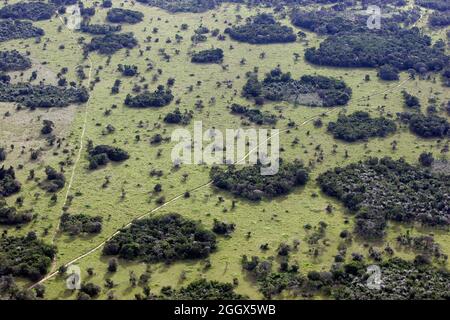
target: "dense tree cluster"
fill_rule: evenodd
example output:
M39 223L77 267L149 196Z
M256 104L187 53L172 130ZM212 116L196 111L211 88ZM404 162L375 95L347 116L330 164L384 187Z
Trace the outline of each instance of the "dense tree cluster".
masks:
M40 2L18 2L18 3L7 5L0 9L0 18L5 19L26 19L35 21L46 20L50 19L54 13L56 9L54 5L48 3Z
M89 152L89 168L92 170L96 169L100 166L105 165L110 161L116 162L120 162L129 159L129 155L126 151L119 148L106 145L99 145L87 151Z
M334 138L343 140L348 142L352 142L360 140L366 140L372 137L384 137L396 131L397 126L394 121L383 117L375 118L371 118L368 112L358 111L347 116L343 114L340 114L336 122L330 122L328 125L328 131L333 134Z
M33 214L29 211L25 212L18 212L16 208L14 207L9 207L4 199L0 198L0 225L18 225L30 222L33 218Z
M98 216L90 216L83 214L74 214L64 213L61 217L61 222L60 226L62 231L67 232L71 235L77 235L81 233L85 233L96 234L101 232L102 228L102 217Z
M191 12L198 13L213 9L219 4L223 2L223 0L136 0L139 2L152 6L158 7L174 13L177 12Z
M119 64L118 67L118 71L122 73L123 76L130 77L137 75L138 71L138 67L134 65L125 65Z
M233 223L228 223L214 219L213 229L212 229L214 233L222 235L228 235L235 231L235 224Z
M269 14L259 14L259 15L249 18L246 24L232 27L225 30L225 33L229 34L232 39L243 42L254 44L286 43L291 42L295 42L297 37L292 28L287 26L284 26L277 22L273 16Z
M403 122L409 123L409 129L414 133L421 137L426 138L443 138L449 136L450 132L450 124L446 118L438 116L433 114L429 115L424 115L420 113L409 113L405 112L398 115Z
M161 107L168 105L172 101L174 97L170 89L166 89L163 85L159 85L156 91L152 92L146 92L139 94L133 97L129 93L125 100L125 105L129 107L136 108Z
M0 83L0 102L14 102L30 108L39 108L64 107L73 104L84 103L89 99L89 95L87 91L84 87L79 88L73 87L62 88L57 86L49 85L32 85L28 83L8 84Z
M249 121L259 125L271 125L276 124L277 120L276 116L272 114L269 112L263 112L258 109L251 109L247 107L237 104L233 103L231 107L231 113L243 116L244 117L249 120Z
M368 266L361 262L353 262L348 264L335 267L332 271L332 277L334 288L331 290L333 298L340 300L445 300L449 299L450 274L446 271L429 265L406 261L399 258L394 258L380 264L382 279L380 290L373 290L366 285L367 281L367 275L366 271Z
M405 105L409 108L419 109L420 107L420 103L419 98L413 95L412 95L405 91L402 92L403 96Z
M232 284L227 283L223 283L215 281L208 281L205 279L200 279L202 280L197 280L189 284L188 286L180 288L179 290L172 289L169 287L164 287L161 291L161 298L171 300L241 300L246 298L241 295L234 292L234 288Z
M189 124L191 120L193 117L193 112L191 111L186 110L182 113L179 109L180 108L176 108L173 112L169 112L164 118L164 122L170 124L180 124L185 125Z
M45 170L46 175L46 179L38 184L40 187L48 192L54 193L60 190L64 187L65 183L65 178L63 173L59 172L58 172L53 168L49 166L47 166Z
M205 229L197 222L184 218L178 214L169 214L135 221L129 228L124 229L105 244L103 251L104 255L119 255L121 258L129 260L138 260L146 262L162 262L170 263L178 260L197 259L208 257L210 253L216 250L216 236L212 232Z
M121 25L100 24L90 24L83 23L80 27L80 31L83 32L95 35L105 35L107 34L121 31Z
M193 53L191 60L194 63L220 63L222 62L224 57L223 50L219 48L215 49L209 49L198 52Z
M435 242L433 236L426 235L412 236L408 233L399 235L396 239L398 244L402 247L411 250L428 258L434 258L438 261L445 262L449 257L445 254L444 254L439 244Z
M237 196L243 197L253 201L258 201L265 197L270 198L286 194L292 191L295 187L302 186L308 181L308 172L300 161L295 161L291 163L280 160L279 172L274 175L261 175L261 164L245 167L238 169L234 166L227 166L226 168L214 167L211 170L210 175L214 185L219 188L226 190Z
M4 276L0 276L0 300L35 300L37 296L35 292L29 289L21 288L16 282L13 276L9 275Z
M0 71L6 72L13 71L25 70L31 67L31 63L30 59L26 57L16 50L11 50L13 51L0 51Z
M450 25L450 8L448 11L444 12L434 12L430 14L428 21L429 24L434 27L445 27Z
M321 106L328 107L344 105L351 99L352 89L348 87L345 82L334 78L322 76L304 75L298 80L294 80L289 72L284 74L278 67L269 72L261 83L255 74L250 75L246 83L243 88L243 94L247 97L262 98L273 101L288 101L311 106Z
M413 166L401 160L371 158L366 161L352 164L342 168L339 167L321 174L318 178L318 182L322 189L327 195L335 197L343 202L347 208L356 213L356 224L355 229L358 235L367 238L379 238L383 236L387 220L406 222L416 221L428 225L448 225L450 221L450 181L449 176L430 172L427 168Z
M0 169L0 196L6 197L11 195L20 191L21 187L21 183L16 180L14 168L10 167L6 170L3 165Z
M446 0L415 0L415 2L416 4L425 8L434 9L440 11L449 11L450 9L450 3Z
M45 34L43 29L33 26L32 22L25 21L6 19L8 20L0 20L0 42L8 41L15 39L25 39L29 38L40 37Z
M383 66L389 66L390 69L383 70L379 77L386 73L385 80L394 80L399 77L391 74L404 70L413 69L420 73L424 73L428 71L439 71L449 63L449 56L445 55L445 45L438 41L436 44L432 45L431 38L422 34L417 28L407 29L394 28L396 29L361 33L357 32L341 33L329 37L322 42L318 48L308 48L305 53L306 60L312 63L319 65L342 67L366 67L379 68Z
M24 277L32 280L36 280L46 274L56 253L56 249L54 246L46 244L41 240L37 239L36 235L32 232L23 237L10 237L4 236L0 238L0 276L9 275Z
M134 48L138 43L134 37L133 33L123 33L119 34L109 33L100 37L96 37L92 38L90 43L85 46L85 50L88 52L93 51L98 51L98 53L106 55L110 55L123 48L130 49Z
M138 23L142 21L144 16L142 12L127 9L117 8L113 8L108 11L107 15L107 19L109 22L116 23L123 23L134 24Z

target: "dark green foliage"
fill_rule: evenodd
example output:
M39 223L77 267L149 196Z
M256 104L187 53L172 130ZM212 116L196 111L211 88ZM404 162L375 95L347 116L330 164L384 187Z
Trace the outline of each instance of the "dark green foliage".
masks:
M221 63L224 57L223 50L219 48L217 49L210 49L197 52L192 55L191 61L194 63Z
M0 300L36 300L36 294L32 290L20 288L18 284L15 281L13 276L9 275L5 276L0 276Z
M43 126L41 130L41 133L45 135L50 133L53 132L54 127L54 123L52 121L48 120L43 120Z
M390 158L384 158L380 160L376 158L371 158L363 162L352 164L342 168L339 167L321 174L317 180L323 192L342 201L348 209L356 213L356 233L365 238L379 238L383 236L386 220L392 220L402 222L410 222L415 221L434 226L441 225L448 225L450 221L450 181L449 176L441 174L435 174L424 168L410 165L403 160L394 160Z
M116 32L121 31L121 25L98 24L82 24L80 27L80 31L91 34L96 35L103 35Z
M0 147L0 162L4 161L5 159L6 161L6 154L7 156L5 149L6 148Z
M399 70L396 68L390 65L384 65L380 67L379 70L378 77L379 75L380 79L387 81L394 81L399 80Z
M421 265L403 260L399 258L394 258L386 262L380 264L382 278L381 289L377 290L370 289L366 284L367 282L366 265L361 265L353 272L350 264L335 268L333 271L334 288L332 290L332 297L339 300L448 300L450 296L448 288L450 284L450 275L447 271L438 269L428 265Z
M193 116L193 112L185 110L183 114L177 107L173 112L169 112L164 118L164 122L170 124L180 124L185 125L189 124Z
M17 51L15 50L11 50L13 51L0 51L0 71L6 72L13 71L25 70L31 67L31 63L30 59L29 59Z
M433 236L425 235L416 236L412 236L408 233L400 235L396 238L398 244L403 247L430 258L434 258L438 261L445 262L449 257L443 253L441 248L439 244L435 242Z
M99 286L92 283L82 283L80 290L80 292L85 294L89 296L91 298L93 298L99 295L101 291L101 289Z
M133 33L125 33L119 34L109 33L103 36L92 38L90 43L85 46L85 50L89 52L94 51L98 51L98 53L106 55L110 55L121 49L125 48L130 49L134 48L138 43L134 37Z
M273 16L269 14L260 14L250 18L248 18L246 25L235 26L231 28L227 28L224 32L229 34L232 39L243 42L254 44L286 43L291 42L295 42L297 37L294 33L292 27L284 26L277 22Z
M89 151L89 169L93 170L98 168L99 166L106 165L109 161L118 162L124 161L129 159L129 154L125 151L117 147L113 147L106 145L99 145Z
M227 223L225 222L219 221L216 219L214 219L213 230L214 233L222 235L227 235L231 233L235 230L235 224L231 223Z
M116 23L124 23L135 24L141 22L144 16L143 13L136 11L127 9L117 8L113 8L108 11L107 15L107 19L109 22Z
M44 30L38 27L34 27L32 23L27 21L13 20L10 19L6 20L0 20L0 42L8 41L15 39L24 39L36 37L40 37L44 35Z
M345 82L337 79L323 76L318 76L304 75L298 80L293 80L290 73L283 73L278 67L267 74L262 83L260 83L255 75L251 75L243 89L243 94L248 97L261 97L273 101L288 101L311 106L321 106L330 107L338 105L344 105L350 100L352 92Z
M6 197L18 192L19 192L21 188L21 184L16 180L15 179L15 172L13 168L13 166L6 170L3 165L0 169L0 196Z
M449 10L445 12L432 12L430 16L429 17L428 22L431 26L436 27L445 27L450 25L450 7Z
M341 67L368 67L377 68L384 66L383 72L379 76L386 80L395 80L394 73L395 69L402 70L414 69L421 74L428 71L440 71L443 67L449 63L449 58L445 53L445 47L438 43L432 47L431 37L421 34L417 28L407 29L381 30L377 32L351 33L345 33L334 35L329 37L320 44L319 48L308 48L305 53L306 60L314 64ZM392 69L388 69L388 64Z
M36 21L42 20L46 20L50 19L55 11L55 7L51 4L46 3L42 2L19 2L11 5L7 5L0 9L0 18L5 19L26 19Z
M402 92L405 104L408 108L411 108L420 109L420 102L417 96L412 95L405 91L404 91Z
M308 174L302 163L298 161L288 163L280 160L280 167L278 172L274 175L261 175L261 164L241 168L240 170L233 166L228 166L227 168L213 167L211 170L210 175L214 185L219 188L226 190L237 196L243 197L253 201L258 201L265 197L271 198L289 193L296 187L304 185L308 179Z
M416 0L415 3L420 6L431 9L434 9L440 11L449 11L450 9L450 3L446 0Z
M52 3L58 6L64 6L75 5L77 2L77 0L50 0L50 3Z
M334 138L343 140L348 142L352 142L362 140L366 140L372 137L384 137L396 131L397 126L394 121L383 117L377 118L371 118L368 112L358 111L348 116L341 114L339 116L337 122L330 122L328 125L328 131L333 134Z
M46 274L56 253L56 249L54 246L45 244L42 240L37 240L35 233L30 233L24 237L5 237L0 238L0 276L7 275L19 276L35 280Z
M271 125L276 124L277 120L276 116L268 112L263 112L257 109L250 109L247 107L242 106L237 104L233 104L231 107L231 113L241 115L246 118L250 121L259 125Z
M419 162L422 166L429 167L433 164L434 160L433 154L431 153L424 152L420 154L419 158Z
M84 103L89 99L89 95L87 91L84 87L80 88L71 87L63 88L51 85L32 85L27 83L7 84L0 83L0 102L14 102L32 108L64 107L71 104Z
M0 198L0 225L18 225L30 222L32 220L33 216L31 212L18 212L15 207L8 207L5 200L4 200Z
M145 92L141 94L137 95L133 97L129 94L127 96L125 100L125 105L134 108L162 107L168 105L172 101L174 97L170 89L166 89L164 86L160 85L155 92Z
M72 214L64 213L61 217L61 222L60 227L63 232L67 232L71 235L77 235L81 233L85 233L96 234L101 232L102 228L102 217L98 216L94 216L94 217L82 214Z
M222 0L138 0L138 2L153 6L159 7L166 10L170 12L191 12L198 13L213 9L218 5L224 1Z
M240 300L247 298L239 294L235 293L232 285L228 283L223 283L215 281L208 281L204 279L200 279L202 280L197 280L191 283L186 287L183 287L178 290L175 290L167 288L161 291L163 295L161 297L162 299L177 300Z
M65 183L65 178L63 174L56 171L56 170L49 166L47 166L45 170L45 172L47 176L46 180L43 181L39 183L40 187L48 192L54 193L60 190L64 187Z
M138 67L134 65L125 65L119 64L118 67L118 71L122 73L122 75L127 77L131 77L136 75L138 71Z
M450 132L450 125L446 118L434 115L430 115L426 116L422 114L411 114L409 120L409 127L412 132L424 138L442 138L448 136Z
M129 260L138 260L146 262L159 262L163 261L169 263L179 260L194 259L199 259L207 257L212 252L216 250L216 236L210 231L206 230L197 222L183 218L180 214L169 214L165 215L134 221L129 228L124 229L105 244L103 251L104 255L119 255L119 257Z

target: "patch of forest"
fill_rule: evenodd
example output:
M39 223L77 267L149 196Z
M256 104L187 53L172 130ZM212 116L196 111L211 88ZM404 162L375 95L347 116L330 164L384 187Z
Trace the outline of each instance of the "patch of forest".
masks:
M450 3L446 0L415 0L415 2L416 4L425 8L438 10L439 11L449 11L450 9Z
M280 165L278 173L271 175L261 175L261 164L243 167L238 169L234 166L227 166L226 168L214 167L211 169L210 176L215 187L228 191L237 196L245 198L254 201L260 201L263 197L270 198L287 194L291 192L297 187L305 185L308 179L308 172L300 161L287 162L280 160Z
M129 228L124 229L105 244L103 251L103 255L117 255L121 258L129 260L137 260L145 262L164 262L169 263L180 260L205 258L215 251L217 246L216 241L216 236L210 231L203 228L200 223L184 218L178 214L168 214L134 221Z
M95 35L104 35L112 33L121 31L121 25L98 24L87 24L85 23L80 26L80 31L83 32Z
M143 20L144 14L138 11L136 11L128 9L116 8L111 8L107 13L107 21L114 23L122 23L135 24L140 22Z
M222 62L224 57L223 50L219 48L215 49L209 49L193 53L191 60L194 63L220 63Z
M31 60L16 50L12 50L10 51L0 51L0 71L4 72L17 71L25 70L31 67Z
M263 112L258 109L251 109L247 107L235 103L231 105L231 113L234 114L239 115L245 118L249 121L254 123L258 125L274 125L277 121L277 117L269 112Z
M297 37L292 28L287 26L281 25L281 23L277 22L273 15L267 14L261 14L247 19L246 24L242 25L234 26L225 30L225 33L230 35L231 38L238 41L254 44L286 43L295 42Z
M83 233L96 234L101 232L102 228L102 217L98 216L90 216L83 214L74 214L64 213L61 217L61 222L60 226L62 231L68 233L73 236Z
M29 234L23 237L12 237L4 236L0 238L0 276L9 275L24 277L35 281L45 275L50 267L53 259L56 253L56 247L44 243L43 241L38 239L35 233L31 232Z
M138 43L133 34L134 33L125 33L119 34L109 33L102 36L92 38L90 43L85 46L85 50L88 52L93 51L98 51L98 53L106 55L110 55L123 48L130 49L134 48Z
M9 84L1 83L0 81L0 102L14 102L30 108L39 108L64 107L72 104L85 103L89 99L89 95L87 91L84 87L79 88L73 87L68 87L64 88L51 85L34 85L27 83Z
M46 20L50 19L54 14L56 9L54 5L48 3L40 2L21 2L13 4L7 5L0 9L0 18L5 19L26 19L35 21Z
M189 124L191 120L193 117L193 111L189 110L191 111L186 110L182 113L179 109L180 108L176 108L173 112L169 112L164 118L163 120L165 123L172 124L180 124L185 125Z
M433 114L427 115L420 113L415 113L406 112L398 114L401 121L409 124L410 131L423 138L444 138L450 136L450 124L446 118L438 116Z
M6 19L8 20L0 20L0 42L8 41L15 39L25 39L29 38L40 37L45 34L43 29L33 26L32 22L25 21Z
M336 122L329 122L327 130L332 133L334 138L349 142L353 142L362 140L365 141L372 137L384 137L396 131L397 127L394 121L383 117L375 118L370 117L369 113L361 111L357 111L349 115L340 114Z
M250 74L246 84L243 86L243 94L247 97L253 97L259 105L265 99L272 101L285 101L303 104L303 105L328 107L344 105L351 99L352 89L348 87L344 81L329 77L322 76L304 75L298 80L292 79L290 72L284 74L279 67L267 73L264 80L260 82L256 74Z
M246 298L246 297L236 293L232 284L227 283L223 283L216 281L209 281L205 279L201 279L190 283L188 286L178 289L173 289L170 287L163 287L161 290L161 297L159 298L170 300L241 300Z
M16 211L18 210L14 207L9 207L4 199L0 198L0 225L19 225L30 222L31 221L33 217L32 213L28 211L24 212Z
M139 94L133 97L129 93L124 102L126 106L134 108L162 107L168 105L174 98L170 89L166 88L160 84L155 92L146 92Z
M101 166L106 165L109 161L118 162L124 161L129 159L129 155L126 151L119 148L106 145L99 145L94 147L90 146L88 148L89 169L94 170Z
M352 164L342 168L338 167L321 174L317 180L323 192L342 201L346 207L356 214L356 221L355 230L358 235L364 238L383 238L387 220L402 222L419 222L425 225L434 226L447 226L450 222L450 180L448 175L433 173L427 168L410 165L402 159L396 160L387 157L382 159L372 158L365 161Z
M5 169L3 165L0 169L0 196L5 197L9 196L16 193L20 191L21 187L21 184L16 179L14 168L12 166L7 169Z

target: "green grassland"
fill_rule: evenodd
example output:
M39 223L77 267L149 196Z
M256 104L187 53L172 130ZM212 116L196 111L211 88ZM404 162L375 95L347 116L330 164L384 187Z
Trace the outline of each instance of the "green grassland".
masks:
M192 192L190 199L181 198L154 212L155 200L162 195L168 201L209 181L209 168L205 165L184 165L177 169L173 168L170 155L173 144L165 141L159 145L150 145L149 140L157 132L168 138L177 126L163 124L162 117L175 109L175 103L162 108L132 109L122 105L125 97L141 77L125 78L116 70L119 63L136 65L152 91L172 77L176 79L173 91L175 99L181 98L180 109L194 110L194 120L203 120L203 129L212 128L221 129L241 127L241 120L225 108L232 103L252 104L240 95L246 73L258 66L260 76L279 65L283 71L290 71L295 79L305 74L316 74L341 78L354 90L349 105L335 110L321 119L325 124L336 119L341 109L349 113L359 110L368 111L373 117L382 113L378 107L384 106L384 115L404 111L401 90L405 90L419 97L424 111L430 98L438 99L437 105L450 100L450 91L442 86L439 75L431 75L431 80L409 80L405 72L399 81L389 82L378 80L375 69L339 69L313 66L304 61L305 41L290 44L254 45L227 40L222 42L209 35L207 42L193 46L190 38L201 23L211 29L226 29L226 21L235 23L237 13L245 18L265 9L250 9L230 4L222 5L219 9L199 14L172 14L156 8L125 2L124 7L145 13L144 21L135 25L123 25L122 31L134 33L144 53L140 57L138 48L129 51L129 57L123 49L112 56L110 63L106 65L107 57L91 53L92 79L101 78L90 93L89 103L77 107L32 111L15 111L12 105L0 104L2 116L8 109L14 116L1 119L0 144L7 145L10 134L17 135L15 151L9 154L5 164L24 165L23 169L17 171L18 180L22 182L22 192L7 199L12 204L18 196L25 197L23 209L32 208L38 217L20 229L9 228L9 234L24 234L32 229L50 243L56 231L68 185L58 193L58 203L50 205L50 196L40 189L35 181L27 181L28 170L35 169L38 177L43 177L45 165L58 166L58 162L68 157L75 163L83 128L85 124L84 148L89 139L96 144L114 145L128 151L131 159L119 164L110 164L96 171L88 171L87 151L83 149L80 160L75 169L73 183L69 193L73 198L67 212L103 216L103 229L100 235L72 237L58 233L54 242L58 249L56 267L69 262L97 246L134 219L145 214L152 215L177 212L211 227L214 219L236 223L236 230L229 238L219 237L217 252L210 256L211 268L204 270L205 261L189 261L170 265L158 264L149 265L120 261L118 271L113 274L107 272L107 258L101 256L101 248L75 263L82 269L82 279L103 286L105 279L111 278L117 286L113 290L118 299L133 299L143 288L130 286L128 278L131 270L140 276L148 267L152 272L149 286L157 294L162 286L181 286L201 277L228 282L238 279L237 292L253 298L262 298L256 286L241 269L241 255L275 256L278 245L282 242L292 243L295 238L301 241L299 250L291 254L291 261L298 261L302 273L314 270L328 270L337 254L341 230L353 230L353 218L340 203L322 194L314 179L327 169L352 163L370 156L403 158L415 164L420 153L426 151L446 159L449 155L439 152L449 140L425 140L412 135L406 127L400 128L396 134L364 143L341 143L326 132L326 125L317 129L310 123L281 133L282 158L289 160L300 159L306 163L313 162L311 178L307 185L284 197L254 203L238 199L236 207L232 208L233 197L210 186ZM46 63L44 67L55 74L64 66L69 67L68 80L76 80L75 66L85 65L87 75L90 64L89 60L82 60L82 51L76 41L81 35L88 43L90 35L64 29L58 32L61 21L55 17L51 20L34 23L47 32L39 45L32 39L0 43L1 50L30 51L33 60ZM39 134L41 122L37 120L38 114L43 118L54 117L58 137L65 137L67 153L47 147L38 161L30 161L28 152L20 155L20 146L32 147L45 146L45 141ZM297 106L287 103L266 103L261 109L284 116L277 124L277 128L285 130L290 119L298 125L331 109ZM408 229L413 233L434 234L445 254L450 255L450 235L447 231L395 224L390 222L385 242L370 244L382 250L388 242L396 249L394 237ZM224 49L226 70L219 65L196 65L191 63L188 53L213 47ZM306 223L316 227L321 220L327 223L326 240L319 243L320 256L312 257L305 239L308 233L303 227ZM77 293L65 289L65 277L55 276L44 283L47 288L46 299L74 299ZM365 241L354 239L348 251L367 253L368 247ZM309 46L315 46L324 39L306 31ZM106 9L98 8L92 22L102 23L106 15ZM123 81L118 95L110 95L111 88L118 77ZM427 30L434 40L445 37L445 30ZM109 123L117 129L114 133L106 135L101 133ZM162 178L150 177L151 169L164 170ZM315 149L319 144L325 158L318 163ZM225 84L217 88L217 81L232 81L233 89L227 89ZM159 53L160 48L171 56L170 62L165 62ZM414 253L396 250L398 256L413 258ZM163 191L157 195L153 194L153 186L162 183ZM158 68L163 71L157 82L151 81ZM269 243L270 250L263 253L259 248L262 243ZM196 100L203 100L205 107L200 110L195 107ZM72 167L65 167L66 181L70 180ZM108 117L103 113L114 104L118 105ZM185 39L178 45L174 39L177 32ZM145 43L146 36L161 39L157 42ZM101 188L106 176L111 178L109 187ZM86 270L92 266L96 275L89 277ZM418 26L425 27L426 10ZM11 119L19 122L26 116L27 122L17 126ZM190 25L187 31L179 30L182 23ZM335 210L328 214L325 209L330 203ZM146 71L149 61L154 65L153 71ZM397 150L392 150L392 141L398 141ZM337 154L331 154L334 144L338 145ZM108 290L104 289L99 298L105 298ZM294 61L294 53L300 53L299 61ZM299 144L291 145L295 138L300 140ZM36 192L42 193L38 199L33 198ZM191 93L186 88L191 85L195 87ZM140 135L141 141L135 142L135 135ZM64 51L57 48L62 44L66 45ZM83 1L88 7L94 1ZM152 34L153 27L158 28L158 33ZM259 58L262 52L266 53L265 59ZM366 74L370 75L370 81L364 80ZM157 157L158 149L162 149L162 155ZM281 23L291 25L286 18ZM245 66L240 63L242 58L246 59ZM220 203L217 197L223 197L225 201ZM208 103L213 96L216 103ZM349 158L343 157L347 149ZM169 37L173 43L165 43ZM183 182L183 174L189 175ZM24 141L23 136L32 140Z

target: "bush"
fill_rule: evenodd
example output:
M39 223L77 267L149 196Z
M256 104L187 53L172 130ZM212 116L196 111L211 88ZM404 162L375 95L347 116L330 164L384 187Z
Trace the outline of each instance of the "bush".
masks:
M227 224L229 223L219 221L216 219L214 219L213 230L214 233L222 235L227 235L231 233L235 230L235 224L231 223Z
M64 213L61 217L61 222L60 226L62 231L67 232L72 236L77 235L81 233L85 233L96 234L100 233L102 229L102 217L98 216L90 216L82 214L72 214Z
M184 218L177 214L169 214L165 215L134 221L130 227L122 230L105 244L103 251L104 255L119 255L121 258L129 260L138 260L146 262L164 262L168 263L179 260L206 258L212 252L216 250L216 239L213 233L204 229L199 223Z
M128 94L125 100L125 105L134 108L162 107L168 105L172 101L174 97L170 89L166 89L164 86L160 85L157 90L152 93L148 92L145 92L134 97Z
M349 142L354 142L360 140L366 140L372 137L384 137L395 132L397 127L394 121L382 117L378 118L371 118L368 112L358 111L348 116L341 114L338 118L337 122L330 122L328 125L328 132L332 133L335 139L340 139Z
M80 27L80 31L83 32L95 35L104 35L112 33L121 31L121 25L98 24L87 24L83 23Z
M30 59L24 56L16 50L11 50L13 51L0 51L0 71L6 72L13 71L18 71L25 70L31 67L31 63Z
M134 24L138 23L142 21L144 16L143 13L137 11L126 9L117 8L113 8L108 11L107 16L107 21L114 23L125 23Z
M189 124L193 116L193 112L185 110L186 111L182 114L178 108L176 108L173 112L169 112L164 118L164 122L170 124L180 124L185 125Z
M211 170L210 175L214 185L219 188L226 190L237 196L243 197L254 201L258 201L265 197L270 198L286 194L292 191L295 187L305 185L308 179L308 174L300 161L295 161L291 163L282 162L280 158L281 165L277 174L268 176L260 174L261 164L245 167L238 170L233 165L226 168L214 167Z
M15 178L15 172L13 168L13 166L6 170L3 165L0 169L0 196L6 197L16 193L20 191L21 187L21 185Z
M419 109L420 107L420 102L418 98L417 97L410 94L405 91L402 92L405 104L408 108L412 108Z
M0 225L19 225L27 223L31 221L34 215L30 212L17 212L16 208L14 207L8 207L5 200L4 200L0 198Z
M243 296L234 292L233 285L226 283L222 283L215 281L208 281L204 279L200 279L202 280L197 280L191 283L186 287L183 287L178 290L167 290L168 288L161 290L162 294L161 299L177 300L241 300L247 298Z
M222 62L224 57L223 50L219 48L217 49L212 49L200 51L193 54L191 60L194 63L220 63Z
M48 192L54 193L60 190L64 187L65 183L65 178L63 174L56 171L56 170L49 166L47 166L45 170L45 172L47 176L46 180L43 181L39 183L40 187Z
M129 159L129 153L117 147L113 147L106 145L99 145L89 150L89 168L93 170L98 168L98 166L105 165L110 161L116 162L120 162Z
M92 38L90 43L85 46L85 50L88 52L94 51L98 51L98 53L106 55L110 55L116 52L121 49L125 48L130 49L134 48L138 43L134 37L133 33L127 33L119 34L109 33L100 37L96 37Z
M277 120L276 116L268 112L262 112L258 109L250 109L246 107L237 104L233 104L231 107L231 113L241 115L246 118L250 121L256 124L261 125L272 125L276 124Z

